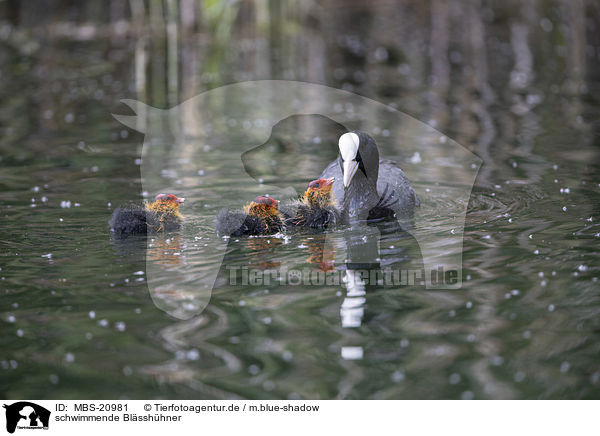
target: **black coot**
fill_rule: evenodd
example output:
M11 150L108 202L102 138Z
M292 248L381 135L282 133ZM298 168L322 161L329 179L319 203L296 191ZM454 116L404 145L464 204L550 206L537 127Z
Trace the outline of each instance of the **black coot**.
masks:
M419 206L419 200L407 177L401 169L392 161L379 159L378 147L373 138L361 131L353 131L341 135L338 142L339 150L338 158L329 164L320 177L325 178L335 177L333 185L333 194L340 210L342 223L350 223L362 220L376 220L394 217L403 218L411 218L414 212L414 208Z

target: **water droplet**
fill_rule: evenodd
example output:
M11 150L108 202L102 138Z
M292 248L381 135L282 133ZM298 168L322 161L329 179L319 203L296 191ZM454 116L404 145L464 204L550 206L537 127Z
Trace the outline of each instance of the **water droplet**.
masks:
M460 374L456 373L454 373L450 375L449 379L449 383L453 385L457 384L461 381L461 377Z

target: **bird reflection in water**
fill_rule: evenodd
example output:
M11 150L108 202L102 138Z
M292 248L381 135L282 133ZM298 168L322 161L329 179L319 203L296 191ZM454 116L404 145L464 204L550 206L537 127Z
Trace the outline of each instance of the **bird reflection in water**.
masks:
M307 263L316 265L320 271L326 272L335 271L336 267L335 265L336 251L335 247L328 242L327 234L319 233L309 237L303 238L301 242L301 246L306 246L306 250L308 254Z

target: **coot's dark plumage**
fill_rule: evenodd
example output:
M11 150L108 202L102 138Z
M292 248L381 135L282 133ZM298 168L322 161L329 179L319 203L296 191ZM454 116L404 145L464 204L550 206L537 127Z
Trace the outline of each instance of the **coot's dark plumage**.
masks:
M222 236L235 236L275 234L285 229L284 220L278 209L279 201L269 197L263 196L258 196L251 202L245 206L243 212L230 211L226 209L221 210L217 216L216 221L216 229L218 234Z
M306 191L299 199L282 206L282 212L286 218L286 225L291 226L302 226L314 228L320 228L335 224L337 217L337 211L332 193L334 178L318 179L310 182Z
M185 198L179 198L172 194L160 194L155 197L154 203L146 203L142 206L118 207L113 213L109 222L111 230L118 236L123 237L136 234L141 235L152 233L164 232L177 230L181 228L182 218L179 209L180 204L184 202Z
M343 134L339 139L339 154L337 159L329 164L320 177L325 178L334 177L333 195L336 199L341 215L341 222L346 223L361 220L374 220L391 217L411 217L415 207L419 207L419 200L406 175L394 162L387 160L380 160L377 146L373 138L361 131L353 131Z

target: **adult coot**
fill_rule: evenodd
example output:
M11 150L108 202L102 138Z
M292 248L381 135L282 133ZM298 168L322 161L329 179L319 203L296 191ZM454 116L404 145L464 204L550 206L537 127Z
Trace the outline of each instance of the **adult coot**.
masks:
M339 154L337 159L329 164L320 177L325 178L335 177L333 185L333 194L341 213L341 220L344 224L362 220L374 220L392 217L411 217L415 207L419 207L419 200L406 175L394 162L380 159L377 145L372 137L361 131L351 131L340 136L338 143L339 149Z
M337 217L337 210L332 193L334 178L312 180L307 189L299 199L287 204L282 207L282 212L286 218L286 225L291 226L302 226L314 228L326 227L330 224L335 224Z
M261 235L278 233L284 229L284 219L278 209L279 201L269 197L263 196L258 196L251 202L244 206L243 212L231 211L227 209L222 209L217 216L216 221L216 230L219 235L226 236Z
M184 202L185 198L180 198L172 194L158 194L152 203L145 203L141 206L118 207L113 213L109 222L110 227L112 232L121 237L126 237L134 234L145 235L149 233L154 233L177 230L181 228L182 221L182 217L179 211L180 204Z

